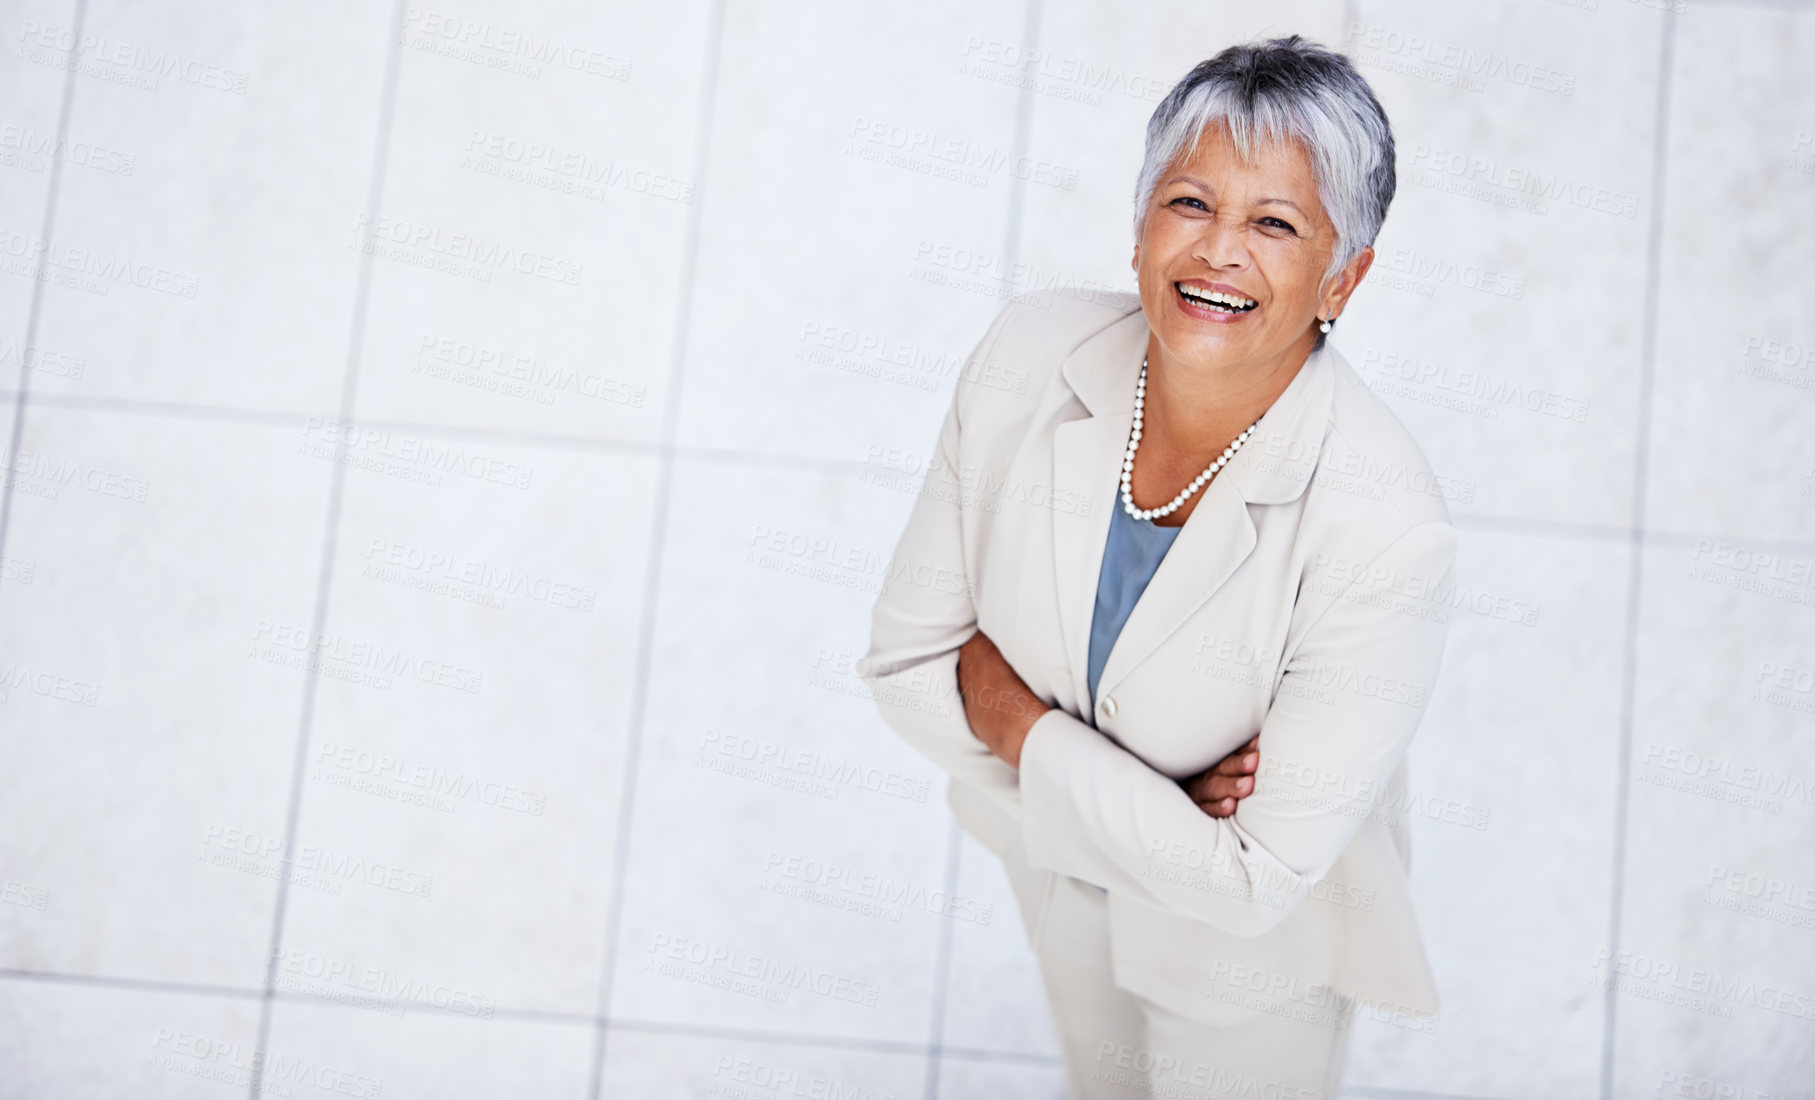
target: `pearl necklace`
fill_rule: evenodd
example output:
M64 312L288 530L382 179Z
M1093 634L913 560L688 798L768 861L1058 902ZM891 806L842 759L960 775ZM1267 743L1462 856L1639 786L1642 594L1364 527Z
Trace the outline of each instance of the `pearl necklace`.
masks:
M1148 363L1145 356L1136 387L1131 434L1123 463L1121 481L1123 506L1126 513L1137 519L1151 520L1167 516L1179 508L1198 490L1210 481L1232 458L1245 443L1258 425L1259 418L1238 436L1219 456L1167 505L1153 509L1138 509L1134 504L1131 491L1133 466L1141 435L1144 416L1145 383Z

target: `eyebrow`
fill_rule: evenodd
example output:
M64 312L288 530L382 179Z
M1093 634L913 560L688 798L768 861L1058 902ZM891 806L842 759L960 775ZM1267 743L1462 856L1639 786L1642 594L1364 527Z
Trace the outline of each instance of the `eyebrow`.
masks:
M1290 199L1275 197L1269 197L1255 200L1253 205L1285 205L1298 212L1305 217L1310 218L1309 214ZM1214 193L1214 189L1202 181L1187 175L1177 175L1166 181L1167 185L1180 182L1188 183L1207 193Z

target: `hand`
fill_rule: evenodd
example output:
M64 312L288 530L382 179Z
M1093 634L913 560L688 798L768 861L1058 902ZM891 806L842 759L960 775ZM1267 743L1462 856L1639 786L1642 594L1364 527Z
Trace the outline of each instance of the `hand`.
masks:
M960 647L957 673L959 690L964 702L965 714L974 733L992 752L1011 766L1018 768L1022 745L1033 724L1050 708L1032 692L989 638L980 630Z
M1206 814L1218 818L1231 816L1235 811L1237 801L1253 792L1258 764L1258 733L1250 741L1235 750L1209 769L1183 781L1184 789Z

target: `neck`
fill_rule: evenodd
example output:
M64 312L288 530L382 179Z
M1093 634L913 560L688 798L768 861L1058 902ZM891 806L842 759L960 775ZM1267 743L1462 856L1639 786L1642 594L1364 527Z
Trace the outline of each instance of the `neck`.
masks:
M1147 456L1151 447L1156 458L1189 466L1207 464L1278 399L1306 362L1316 338L1310 335L1266 361L1211 367L1194 366L1173 358L1152 334L1147 349L1148 364L1141 454Z

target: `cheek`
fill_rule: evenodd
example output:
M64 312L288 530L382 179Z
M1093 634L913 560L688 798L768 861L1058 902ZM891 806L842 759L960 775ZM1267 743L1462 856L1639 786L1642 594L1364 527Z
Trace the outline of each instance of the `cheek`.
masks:
M1137 276L1143 284L1159 278L1159 273L1164 267L1164 243L1158 239L1157 235L1150 232L1141 242L1138 257Z
M1306 262L1305 258L1287 243L1275 242L1277 246L1268 250L1268 260L1262 264L1262 271L1277 304L1285 308L1279 312L1310 311L1315 310L1321 277L1321 268Z
M1139 268L1136 274L1138 290L1143 298L1157 297L1171 291L1171 285L1165 274L1166 266L1154 253L1149 251L1149 245L1143 245Z
M1156 211L1151 216L1145 233L1140 242L1140 259L1143 272L1151 272L1154 278L1162 278L1164 272L1194 246L1195 234L1193 223L1169 215L1164 211Z

